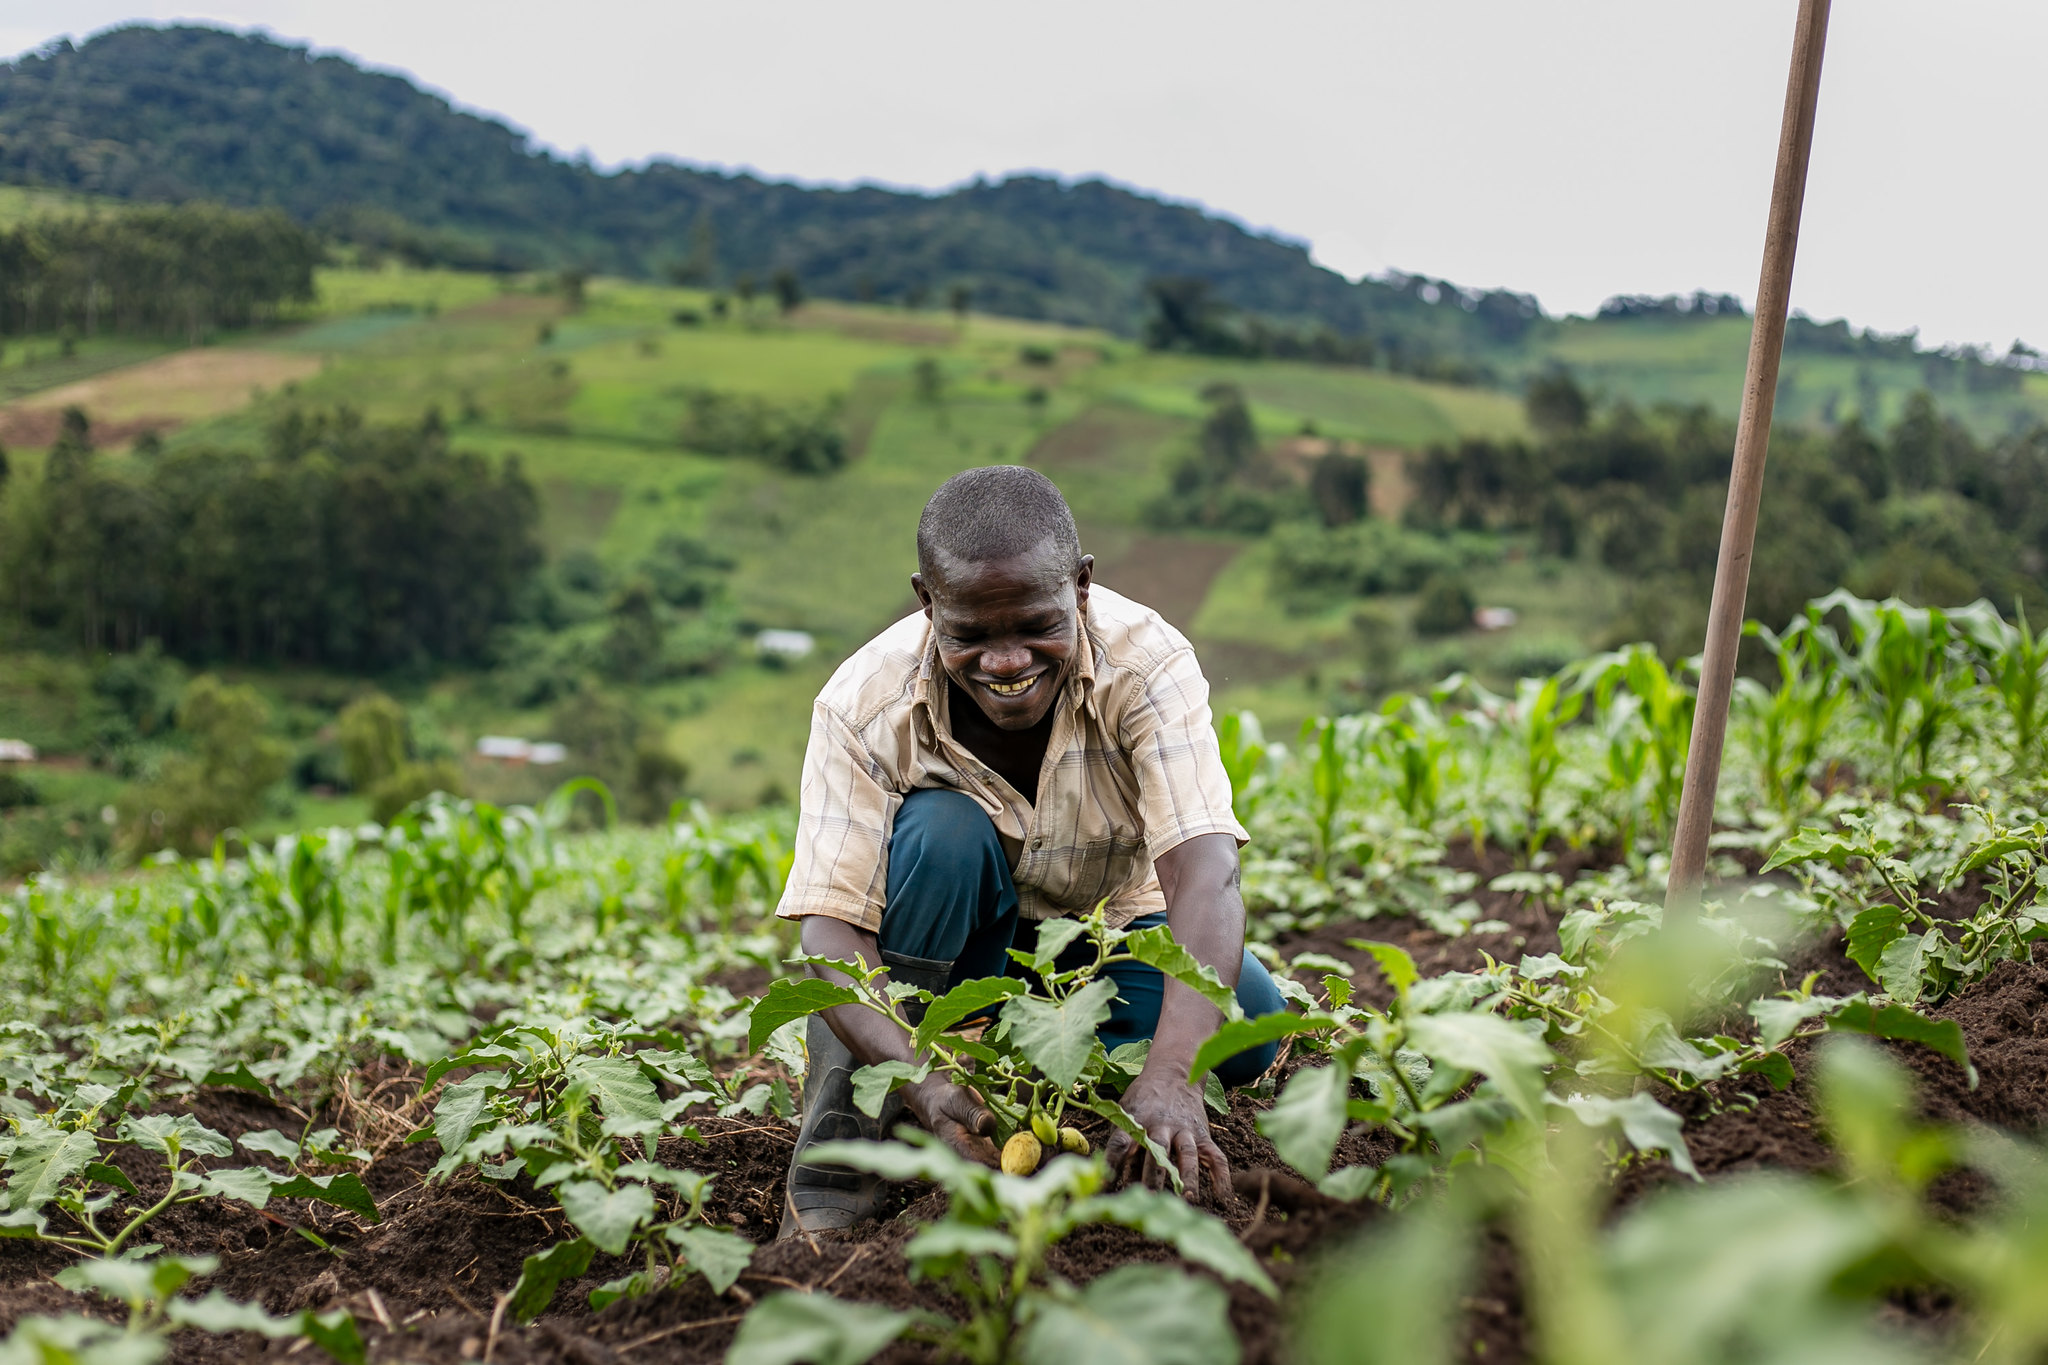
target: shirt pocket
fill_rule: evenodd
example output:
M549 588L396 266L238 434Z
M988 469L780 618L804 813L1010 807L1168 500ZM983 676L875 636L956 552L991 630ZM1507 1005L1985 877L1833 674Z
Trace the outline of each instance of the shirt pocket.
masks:
M1068 911L1091 912L1098 902L1134 888L1140 882L1145 843L1135 830L1118 829L1108 837L1080 841L1065 858L1061 885L1044 887L1049 899Z

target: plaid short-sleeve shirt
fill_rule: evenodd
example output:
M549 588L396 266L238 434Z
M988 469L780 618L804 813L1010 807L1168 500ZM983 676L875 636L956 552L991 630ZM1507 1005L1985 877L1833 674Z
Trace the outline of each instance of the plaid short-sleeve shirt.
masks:
M1083 616L1081 637L1053 711L1053 726L1034 802L954 740L947 718L948 690L928 622L921 613L894 624L840 666L816 700L803 773L793 867L777 912L784 917L833 916L875 932L882 920L892 827L904 794L923 788L951 789L971 797L988 813L1011 860L1022 915L1033 920L1089 911L1106 898L1112 925L1165 908L1152 860L1193 836L1228 832L1241 846L1248 838L1232 812L1231 790L1211 721L1207 684L1187 639L1150 609L1096 585Z

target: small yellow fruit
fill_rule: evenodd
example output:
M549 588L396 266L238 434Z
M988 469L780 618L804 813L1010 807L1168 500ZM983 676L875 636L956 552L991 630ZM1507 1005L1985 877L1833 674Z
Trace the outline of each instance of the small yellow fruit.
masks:
M1008 1139L1001 1153L1001 1168L1004 1173L1015 1176L1030 1175L1038 1169L1043 1151L1043 1145L1033 1133L1027 1130L1019 1130Z
M1030 1118L1030 1128L1044 1147L1051 1148L1058 1145L1058 1131L1051 1117L1042 1111L1034 1111Z
M1058 1129L1059 1144L1062 1150L1079 1155L1086 1155L1090 1150L1090 1144L1079 1130L1070 1126L1063 1126Z

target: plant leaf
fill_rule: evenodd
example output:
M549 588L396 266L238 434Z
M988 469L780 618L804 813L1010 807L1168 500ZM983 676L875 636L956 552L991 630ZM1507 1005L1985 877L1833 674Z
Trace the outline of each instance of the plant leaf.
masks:
M300 1151L300 1143L272 1128L259 1130L243 1134L237 1139L238 1144L250 1152L270 1155L288 1163L296 1161Z
M1769 998L1752 1001L1746 1011L1758 1022L1760 1037L1767 1046L1775 1048L1791 1036L1804 1021L1827 1013L1834 1003L1823 997L1806 996L1799 998Z
M1257 1118L1257 1129L1270 1139L1283 1160L1314 1182L1327 1172L1335 1147L1348 1123L1347 1105L1351 1090L1351 1072L1346 1066L1329 1065L1298 1070L1278 1096L1272 1108Z
M1923 934L1905 934L1888 944L1879 959L1877 977L1886 994L1899 1004L1913 1006L1919 1002L1923 989L1927 957L1946 943L1939 931L1931 930Z
M579 1056L571 1059L566 1068L569 1077L587 1083L606 1117L654 1123L662 1123L661 1100L658 1091L637 1062L628 1056L603 1058Z
M231 1300L218 1288L197 1299L173 1298L165 1304L165 1315L172 1323L214 1333L237 1331L252 1331L273 1339L303 1336L304 1313L281 1318L272 1316L258 1303Z
M271 1171L257 1166L214 1170L206 1174L204 1188L207 1193L244 1202L259 1210L265 1208L279 1178Z
M1298 1015L1283 1010L1270 1014L1227 1022L1201 1046L1192 1063L1189 1077L1191 1081L1239 1052L1286 1037L1323 1031L1335 1027L1337 1021L1332 1015L1318 1013Z
M930 1074L929 1065L914 1065L894 1058L878 1063L861 1067L852 1074L853 1101L862 1112L878 1119L888 1094L899 1084L922 1080Z
M1840 868L1853 856L1864 856L1864 852L1849 836L1837 831L1815 827L1800 830L1780 844L1760 870L1765 873L1794 863L1821 861Z
M271 1087L252 1073L246 1063L238 1063L231 1069L209 1071L201 1079L199 1084L208 1087L235 1088L268 1099L272 1093Z
M1022 1334L1018 1358L1022 1365L1072 1365L1083 1360L1092 1365L1237 1365L1241 1352L1229 1322L1227 1297L1218 1285L1167 1266L1126 1265L1097 1278L1080 1291L1045 1302Z
M1852 998L1827 1021L1830 1029L1919 1043L1943 1055L1965 1069L1970 1088L1974 1089L1978 1081L1977 1071L1969 1059L1966 1042L1958 1024L1951 1020L1933 1020L1895 1003L1874 1008L1866 997L1858 996Z
M681 1247L690 1265L703 1276L715 1294L723 1295L747 1268L756 1249L753 1243L735 1234L706 1226L690 1226L670 1229L668 1240Z
M587 1238L580 1237L559 1243L539 1253L525 1257L520 1274L508 1297L507 1306L519 1323L529 1323L548 1307L561 1283L581 1276L587 1269L596 1248Z
M1866 972L1869 978L1876 982L1885 949L1904 933L1904 913L1899 907L1886 903L1869 906L1857 913L1851 922L1847 936L1846 955Z
M120 1130L123 1136L148 1150L167 1156L174 1145L182 1153L212 1157L230 1156L234 1147L226 1136L204 1125L189 1114L172 1115L142 1115L124 1119Z
M100 1154L98 1144L89 1133L63 1130L40 1120L24 1124L8 1160L7 1210L14 1213L39 1209L56 1195L63 1182L97 1161Z
M1370 940L1349 940L1347 946L1370 953L1380 970L1401 998L1405 999L1411 986L1421 977L1411 955L1397 945Z
M1095 980L1058 1003L1027 996L1014 997L1003 1006L1002 1017L1009 1027L1009 1039L1031 1064L1063 1091L1074 1088L1097 1045L1096 1031L1109 1016L1117 988L1112 980Z
M303 1334L316 1346L342 1365L365 1365L366 1351L355 1318L345 1309L334 1309L323 1313L305 1312L302 1316L301 1326Z
M1698 1181L1702 1179L1690 1156L1682 1134L1683 1124L1681 1117L1658 1102L1647 1092L1638 1092L1620 1100L1601 1096L1577 1095L1565 1098L1561 1104L1585 1125L1594 1128L1618 1127L1630 1144L1639 1151L1663 1151L1674 1168Z
M491 1093L506 1088L508 1081L503 1072L478 1072L444 1089L434 1108L433 1133L438 1143L449 1156L455 1156L469 1140L484 1112Z
M1277 1289L1251 1253L1221 1220L1192 1206L1182 1197L1133 1185L1109 1197L1090 1200L1083 1206L1090 1215L1134 1230L1171 1247L1184 1259L1206 1267L1224 1278L1254 1287L1269 1298L1277 1297Z
M855 1003L861 996L852 988L812 976L780 978L771 984L765 996L754 1005L750 1015L748 1045L749 1053L757 1053L765 1047L769 1036L785 1024L842 1004Z
M381 1221L374 1199L362 1180L353 1172L324 1176L294 1175L275 1184L271 1191L272 1197L309 1199L348 1211L373 1224Z
M83 1168L82 1174L87 1178L121 1190L131 1196L139 1196L139 1190L126 1175L117 1168L102 1162L90 1162Z
M628 1184L611 1191L595 1180L577 1180L563 1184L557 1193L563 1209L580 1233L598 1248L612 1255L622 1254L640 1224L653 1215L656 1206L652 1191L642 1184Z
M1223 984L1215 968L1201 962L1174 938L1169 926L1160 925L1129 934L1121 946L1130 955L1194 990L1231 1020L1242 1018L1243 1013L1232 988Z
M1028 989L1027 983L1018 978L1000 977L996 978L979 978L963 982L928 1005L923 1019L915 1030L913 1044L920 1053L945 1031L966 1019Z
M899 1337L914 1320L913 1315L865 1304L843 1301L824 1293L781 1291L762 1299L744 1319L725 1358L727 1365L862 1365Z
M1540 1122L1543 1114L1543 1071L1556 1059L1546 1046L1504 1019L1486 1014L1458 1013L1418 1016L1408 1022L1410 1045L1434 1059L1488 1076L1525 1118Z

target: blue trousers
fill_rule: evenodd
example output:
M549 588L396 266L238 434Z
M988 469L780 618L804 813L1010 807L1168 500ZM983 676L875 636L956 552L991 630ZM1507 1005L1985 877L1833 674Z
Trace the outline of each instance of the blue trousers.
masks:
M890 846L884 915L878 938L883 954L932 969L950 964L948 986L980 977L1025 975L1030 970L1007 955L1012 946L1030 952L1035 942L1038 922L1021 920L1009 864L991 820L975 802L959 792L922 788L907 795L897 813ZM1155 1036L1164 996L1164 975L1154 967L1128 961L1107 968L1119 993L1098 1035L1109 1048ZM1282 1010L1283 998L1265 967L1246 951L1236 988L1237 1001L1249 1017ZM1226 1087L1255 1081L1274 1062L1276 1042L1243 1051L1215 1067L1215 1074ZM1058 969L1067 970L1093 958L1094 948L1084 939L1070 946L1057 961ZM1165 914L1156 912L1133 921L1133 929L1165 924Z

